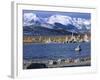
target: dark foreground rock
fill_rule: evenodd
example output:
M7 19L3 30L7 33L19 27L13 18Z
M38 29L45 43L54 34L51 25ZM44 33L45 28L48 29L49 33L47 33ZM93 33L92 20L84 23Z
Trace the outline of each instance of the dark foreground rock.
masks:
M30 64L27 68L28 69L36 69L43 68L47 68L47 66L45 64L41 63L34 63Z

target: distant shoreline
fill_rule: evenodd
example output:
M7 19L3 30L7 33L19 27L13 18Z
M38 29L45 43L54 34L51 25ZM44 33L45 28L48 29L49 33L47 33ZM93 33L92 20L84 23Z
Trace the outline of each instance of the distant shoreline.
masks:
M60 43L56 42L46 43L35 43L31 42L33 43L25 42L22 44L68 44L81 43L91 43L91 41L88 42L76 42L72 43L72 42L67 43L67 42L62 43L61 41L61 43L59 42Z

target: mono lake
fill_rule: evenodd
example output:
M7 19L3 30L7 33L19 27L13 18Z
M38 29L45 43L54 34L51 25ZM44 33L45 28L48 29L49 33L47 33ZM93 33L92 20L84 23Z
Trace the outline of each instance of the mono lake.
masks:
M41 43L31 43L27 44L29 43L24 43L23 46L23 58L26 59L57 59L61 58L62 59L73 58L90 57L91 55L91 43L89 42L82 42L80 43L49 43L45 44ZM76 51L75 52L75 48L80 44L81 50L80 52Z

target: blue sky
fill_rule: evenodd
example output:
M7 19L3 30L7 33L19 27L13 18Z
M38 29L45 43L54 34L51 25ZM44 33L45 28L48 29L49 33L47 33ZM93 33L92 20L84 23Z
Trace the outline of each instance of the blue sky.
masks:
M44 18L49 17L53 15L60 14L60 15L69 16L73 18L74 17L78 18L91 19L91 14L89 13L83 13L79 12L81 13L77 12L65 12L51 11L45 11L31 10L23 10L23 14L26 13L33 13L37 15L39 17L40 17Z

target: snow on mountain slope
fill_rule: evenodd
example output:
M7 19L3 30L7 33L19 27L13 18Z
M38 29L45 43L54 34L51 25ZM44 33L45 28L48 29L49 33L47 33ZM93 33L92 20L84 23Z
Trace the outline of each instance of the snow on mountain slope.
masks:
M87 31L91 29L91 21L87 19L83 18L69 17L71 16L60 15L58 14L52 15L48 17L42 18L44 17L39 17L35 14L33 13L24 13L23 20L24 27L25 26L36 25L40 25L40 26L48 28L53 29L55 25L55 23L59 23L68 27L72 27L70 26L66 26L69 25L69 24L74 26L75 27L81 32ZM60 25L59 28L61 27L62 28Z
M39 21L39 17L37 17L37 15L33 13L24 13L23 19L24 25L25 26L34 25L36 21Z
M72 24L72 18L68 16L58 15L53 15L49 17L47 23L52 24L56 23L60 23L64 25L71 24Z

